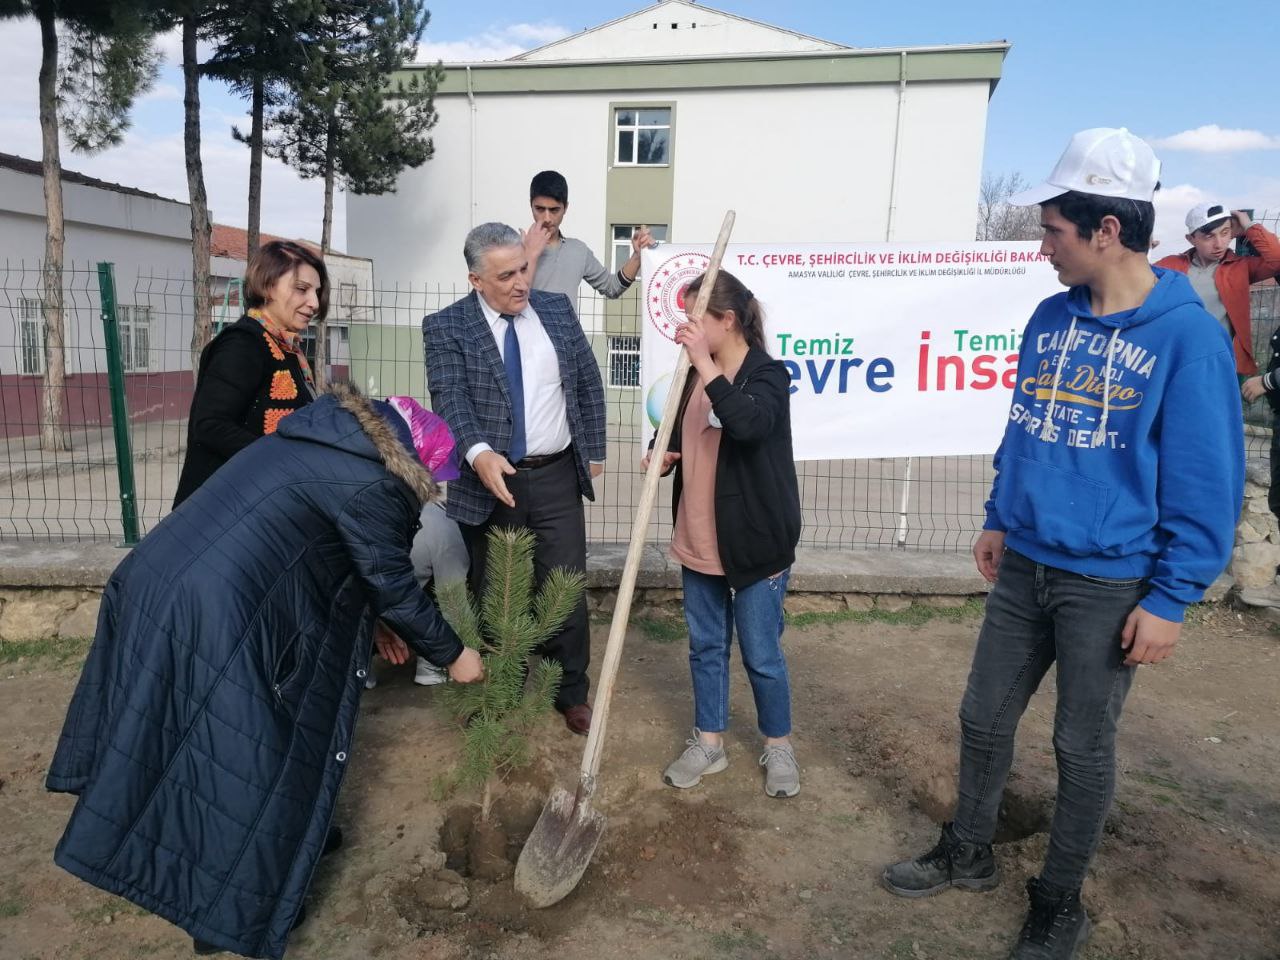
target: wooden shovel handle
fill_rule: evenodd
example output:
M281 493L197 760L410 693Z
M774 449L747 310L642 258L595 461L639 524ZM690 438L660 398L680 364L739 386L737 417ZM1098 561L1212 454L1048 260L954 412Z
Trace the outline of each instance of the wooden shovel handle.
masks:
M600 766L609 710L622 652L636 579L661 476L663 459L668 447L690 363L686 350L682 345L666 399L640 496L626 559L619 586L606 648L599 678L591 725L582 761L578 794L580 800L589 798L595 789L595 779ZM693 308L685 313L691 318L700 319L706 310L735 220L735 212L730 209L726 214Z

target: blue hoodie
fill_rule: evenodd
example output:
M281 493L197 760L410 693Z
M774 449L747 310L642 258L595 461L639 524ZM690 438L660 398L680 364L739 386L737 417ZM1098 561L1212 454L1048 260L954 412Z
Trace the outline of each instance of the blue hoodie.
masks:
M1150 589L1140 606L1166 620L1181 622L1186 606L1199 600L1230 558L1243 491L1244 468L1241 405L1231 344L1221 326L1205 311L1185 275L1153 267L1158 282L1139 309L1106 316L1093 316L1088 287L1076 287L1042 301L1025 329L1009 422L994 462L996 477L986 508L985 529L1006 532L1006 546L1038 562L1084 575L1113 579L1150 578Z

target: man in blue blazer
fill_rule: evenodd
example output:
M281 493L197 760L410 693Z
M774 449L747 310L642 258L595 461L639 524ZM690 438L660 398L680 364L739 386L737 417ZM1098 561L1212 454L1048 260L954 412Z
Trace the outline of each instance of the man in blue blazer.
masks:
M532 273L518 232L506 224L488 223L472 228L463 247L473 292L422 321L428 383L434 410L448 422L463 458L460 477L448 484L447 514L458 522L471 555L470 583L478 596L484 584L486 534L491 527L527 527L536 535L535 570L539 581L554 567L585 571L586 543L583 497L594 500L592 479L601 473L606 454L606 405L598 363L567 296L531 290ZM545 643L542 654L560 663L565 673L555 702L571 731L584 736L589 730L592 712L587 702L589 650L588 616L584 597L560 633Z

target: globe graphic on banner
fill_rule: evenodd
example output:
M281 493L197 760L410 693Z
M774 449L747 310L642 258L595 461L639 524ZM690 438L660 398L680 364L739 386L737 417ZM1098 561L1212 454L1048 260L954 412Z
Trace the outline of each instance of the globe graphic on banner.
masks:
M659 425L673 377L673 373L667 373L662 376L651 386L646 399L646 411L650 424L655 428Z

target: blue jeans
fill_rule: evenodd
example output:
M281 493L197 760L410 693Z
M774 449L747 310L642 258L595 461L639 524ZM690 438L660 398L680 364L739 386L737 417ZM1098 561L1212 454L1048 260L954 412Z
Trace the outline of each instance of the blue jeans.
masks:
M735 625L755 703L759 730L765 737L780 738L791 734L789 678L780 640L784 629L783 606L789 569L775 577L762 579L741 590L731 590L725 577L705 575L683 567L684 610L690 638L690 662L695 704L695 725L703 732L719 733L727 730L729 714L729 664Z
M1013 551L1006 551L999 568L999 577L990 594L961 709L961 757L958 805L953 829L959 839L990 844L996 828L999 807L1013 757L1015 730L1030 698L1050 666L1056 661L1058 690L1053 737L1059 780L1047 858L1040 879L1063 892L1079 890L1099 842L1115 786L1115 739L1123 704L1134 678L1134 668L1125 666L1119 638L1125 621L1146 591L1146 580L1107 580L1083 576L1037 563Z

